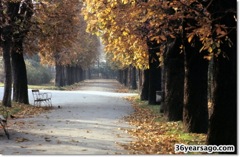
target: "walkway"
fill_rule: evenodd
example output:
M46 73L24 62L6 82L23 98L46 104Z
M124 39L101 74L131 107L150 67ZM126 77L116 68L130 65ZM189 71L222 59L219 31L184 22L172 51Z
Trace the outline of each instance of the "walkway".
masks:
M128 102L121 97L123 97L136 94L120 93L114 93L115 89L118 87L118 83L114 80L87 80L80 86L78 91L51 91L53 96L53 104L56 108L50 112L42 114L36 117L23 119L11 120L11 123L15 122L17 125L10 126L10 130L11 139L9 140L4 136L0 136L0 154L7 155L51 155L90 154L99 155L110 154L128 154L126 150L125 150L116 143L123 143L132 141L133 139L125 132L120 128L129 128L130 126L122 120L123 116L130 114L133 110ZM32 97L30 94L30 103L32 103ZM0 134L4 134L1 131L0 129Z

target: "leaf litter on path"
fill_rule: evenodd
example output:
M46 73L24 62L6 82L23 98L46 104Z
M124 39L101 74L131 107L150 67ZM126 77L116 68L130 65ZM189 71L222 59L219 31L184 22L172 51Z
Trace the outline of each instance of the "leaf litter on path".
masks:
M189 144L194 145L205 144L206 138L206 134L201 134L185 133L183 127L182 122L178 121L179 122L167 122L164 117L159 114L153 113L149 108L145 108L141 107L141 104L137 103L135 97L131 97L127 98L132 104L135 111L134 113L130 115L125 117L125 119L130 125L134 125L136 127L133 129L129 129L125 130L131 135L137 138L137 140L132 142L128 144L119 144L125 148L125 149L130 151L130 154L176 154L174 151L174 144Z

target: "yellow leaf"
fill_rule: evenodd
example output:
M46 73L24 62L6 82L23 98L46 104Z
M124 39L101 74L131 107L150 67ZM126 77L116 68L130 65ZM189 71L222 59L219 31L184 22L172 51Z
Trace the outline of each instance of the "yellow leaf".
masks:
M212 58L212 56L211 56L207 55L209 56L204 56L204 59L206 59L210 61Z
M208 50L208 52L212 53L213 50L212 47L209 47Z
M161 40L166 41L168 39L163 35L160 36Z
M192 40L194 36L194 34L192 33L188 35L188 42L190 43Z
M125 31L124 30L122 34L125 36L127 36L129 34Z

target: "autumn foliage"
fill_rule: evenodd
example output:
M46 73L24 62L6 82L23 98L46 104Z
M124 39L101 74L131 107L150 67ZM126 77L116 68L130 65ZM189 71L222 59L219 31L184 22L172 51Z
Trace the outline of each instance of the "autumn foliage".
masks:
M237 28L227 27L226 25L218 24L212 25L213 21L218 19L213 19L211 14L207 10L209 6L212 2L201 3L196 0L175 0L171 1L163 0L165 1L151 0L147 1L129 0L123 0L119 1L113 0L84 0L85 7L83 9L84 18L88 23L87 31L100 36L106 46L106 53L111 53L112 55L111 59L114 61L118 61L124 65L128 65L132 64L138 68L143 69L148 67L148 57L146 40L150 38L150 41L155 41L161 45L159 55L161 62L162 60L162 55L165 47L164 43L171 39L182 37L184 41L185 39L194 46L196 39L201 40L202 46L199 50L199 52L206 50L210 53L204 57L209 60L214 54L219 55L221 51L220 46L223 41L228 42L231 47L231 41L228 37L228 32ZM180 47L184 50L184 44Z
M99 42L96 36L93 36L87 33L86 32L86 25L81 15L81 11L82 3L77 0L55 1L44 0L35 4L35 10L34 15L32 21L36 24L32 27L25 45L29 53L36 53L32 50L38 51L41 58L41 62L45 64L53 65L57 64L66 65L79 65L83 67L87 67L92 64L97 57L98 56L97 49Z

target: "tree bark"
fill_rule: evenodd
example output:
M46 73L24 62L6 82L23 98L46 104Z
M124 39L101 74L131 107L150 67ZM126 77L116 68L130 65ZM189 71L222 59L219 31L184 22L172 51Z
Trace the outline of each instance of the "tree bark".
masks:
M31 22L30 21L33 14L32 7L33 9L32 1L30 0L26 0L23 2L9 2L9 8L11 12L11 19L12 23L11 24L13 28L14 33L12 37L13 37L12 49L11 56L12 60L13 80L13 100L17 102L22 103L29 104L28 95L27 73L23 55L23 41L29 30L31 26Z
M158 52L160 51L159 44L157 44L154 42L148 42L149 62L149 83L148 100L148 104L156 104L156 91L161 91L161 69L160 65L159 58L157 55Z
M137 89L137 85L136 76L136 68L135 67L131 67L131 77L130 82L131 80L130 85L130 89L134 89L133 90Z
M2 43L3 52L4 74L4 91L3 98L2 102L3 106L10 107L12 106L11 102L12 88L12 76L11 59L11 55L10 57L11 49L11 43L12 45L11 38L11 27L9 26L4 26L6 27L1 30L3 30L2 33L3 39L4 39Z
M127 88L128 84L128 68L127 68L123 70L123 83Z
M167 50L165 52L164 58L165 86L165 100L163 106L164 104L164 114L170 122L171 121L177 121L182 120L183 112L183 106L184 76L184 55L180 53L180 49L181 41L180 39L174 39L176 40L170 42L167 46Z
M20 42L15 42L13 47L11 55L12 61L13 82L13 101L26 104L29 104L28 93L28 87L27 74L26 67L23 55L22 41L18 41Z
M207 94L208 84L207 80L208 76L208 62L204 57L205 54L202 52L203 53L196 52L196 48L191 46L186 41L185 46L185 70L184 97L183 120L184 126L186 131L196 133L207 133L208 127L208 105Z
M55 67L56 66L55 84L55 86L59 87L63 87L65 84L64 68L63 66L56 63Z
M143 86L143 78L144 80L143 74L143 70L138 69L138 90L140 93Z
M144 77L143 84L140 97L141 100L148 100L148 97L149 93L148 95L149 89L149 69L147 69L143 71L144 75L143 73Z
M214 81L213 98L212 102L213 104L213 111L212 115L210 119L210 125L207 140L207 144L216 145L235 145L235 151L231 153L237 154L238 150L237 143L237 107L237 33L235 29L228 34L229 40L230 38L233 44L230 48L226 42L221 45L221 49L222 53L216 58L214 58L213 69L213 77ZM214 22L213 25L218 24L227 26L232 28L237 26L237 23L235 19L237 11L237 2L232 0L215 0L209 8L209 10L212 14L217 12L219 14L214 14L213 18L219 18L219 20ZM231 10L232 12L228 11Z

